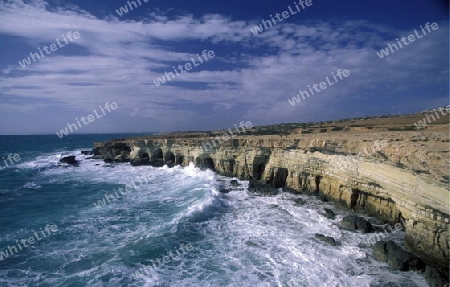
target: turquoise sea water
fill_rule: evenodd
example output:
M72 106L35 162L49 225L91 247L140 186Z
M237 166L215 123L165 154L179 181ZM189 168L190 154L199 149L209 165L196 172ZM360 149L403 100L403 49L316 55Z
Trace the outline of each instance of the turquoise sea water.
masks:
M238 189L226 194L218 193L219 186L228 183L230 179L219 177L211 171L201 171L193 166L172 168L132 167L128 164L107 164L99 160L91 160L80 154L81 150L92 149L94 141L103 141L125 135L74 135L61 139L56 136L0 136L0 158L17 153L22 158L19 162L0 171L0 270L0 286L419 286L427 286L421 276L412 272L394 272L386 265L374 260L370 248L361 244L368 236L339 229L337 223L347 211L312 198L284 193L271 197L257 197L246 190L247 182L241 181ZM335 237L341 244L337 246L326 245L314 238L315 232ZM74 153L80 162L78 167L58 164L60 157ZM331 208L339 214L337 220L331 220L322 215L324 206ZM299 197L307 201L305 205L297 205L294 200Z

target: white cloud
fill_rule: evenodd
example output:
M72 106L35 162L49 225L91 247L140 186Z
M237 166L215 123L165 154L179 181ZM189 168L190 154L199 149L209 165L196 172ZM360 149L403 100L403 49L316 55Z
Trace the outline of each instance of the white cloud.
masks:
M78 8L64 9L52 9L43 1L35 1L25 5L21 0L0 4L0 34L22 38L35 47L52 44L57 37L70 31L80 31L81 38L72 43L80 52L70 56L63 48L24 69L17 65L5 67L0 75L2 82L0 95L46 101L47 105L63 102L63 108L87 111L107 101L120 102L120 112L133 117L152 118L161 125L172 125L174 129L189 122L196 123L209 113L214 114L220 108L229 111L239 106L239 117L243 113L254 123L270 118L273 122L293 120L314 115L339 101L361 97L373 97L381 86L393 93L401 87L424 87L444 84L448 79L448 71L443 70L438 58L448 49L443 36L449 31L444 25L437 31L384 59L379 59L374 52L397 36L408 35L411 31L395 31L386 26L360 21L348 21L333 25L322 20L303 24L284 23L279 24L256 36L249 32L256 22L233 21L221 15L206 15L198 19L189 14L170 20L163 15L152 14L144 21L121 21L113 16L101 20ZM152 82L163 74L160 69L170 72L173 65L184 64L196 53L179 51L184 41L195 41L199 53L207 47L229 47L233 54L216 54L215 62L206 63L158 89ZM294 108L286 101L308 86L319 82L338 69L350 69L352 76ZM21 113L28 111L23 105L8 104L7 109ZM207 89L187 88L197 83L203 83ZM13 88L21 86L39 87L33 90ZM434 77L441 71L441 78ZM17 61L27 56L23 54Z

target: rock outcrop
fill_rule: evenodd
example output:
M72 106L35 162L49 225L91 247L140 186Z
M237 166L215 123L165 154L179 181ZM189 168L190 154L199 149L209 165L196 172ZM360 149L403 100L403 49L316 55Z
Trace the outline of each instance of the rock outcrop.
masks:
M362 217L357 215L352 214L343 218L341 222L341 226L347 229L354 231L359 231L363 233L369 233L374 232L374 229L371 223L366 219Z
M405 250L393 241L389 240L390 241L380 241L376 242L373 248L376 259L382 261L386 262L393 268L397 270L404 271L425 271L425 263L421 260Z
M164 164L187 165L192 162L199 167L211 169L222 175L258 182L262 184L252 186L266 191L268 186L274 188L286 188L299 192L320 195L325 199L336 201L355 211L369 215L391 224L401 222L405 224L405 243L408 249L441 266L448 266L449 258L449 188L448 184L449 158L448 132L432 131L405 131L399 132L349 133L341 132L280 136L236 136L206 151L202 149L204 143L214 141L214 138L203 136L154 136L116 140L104 143L95 143L94 153L108 162L118 162L147 163L154 166L160 166Z
M71 165L78 165L78 160L77 162L76 157L75 155L72 155L64 157L59 160L61 163L65 163Z
M326 236L322 234L317 234L316 232L315 237L317 239L330 245L334 246L338 245L338 242L332 237Z

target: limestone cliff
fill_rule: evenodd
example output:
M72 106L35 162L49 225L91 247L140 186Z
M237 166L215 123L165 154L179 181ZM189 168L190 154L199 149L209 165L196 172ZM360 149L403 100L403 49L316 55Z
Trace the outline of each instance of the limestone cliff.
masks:
M191 136L153 136L140 138L120 139L105 143L96 143L94 149L97 156L109 161L125 162L130 161L134 164L151 164L155 166L179 164L184 166L193 161L198 167L211 168L221 175L237 177L241 179L257 179L271 184L275 187L289 188L299 192L319 193L331 200L341 203L356 211L364 213L392 223L402 221L406 222L406 245L413 251L444 266L449 263L449 177L449 146L448 133L444 131L423 131L383 132L377 131L370 134L337 132L306 134L293 134L285 136L236 136L208 151L203 150L202 146L208 142L212 142L213 138L199 135Z

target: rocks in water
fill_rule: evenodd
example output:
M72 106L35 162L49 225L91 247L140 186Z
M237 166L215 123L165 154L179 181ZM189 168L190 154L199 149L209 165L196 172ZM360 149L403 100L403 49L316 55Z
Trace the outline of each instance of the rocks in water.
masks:
M136 159L132 159L130 160L130 164L133 166L137 166L150 165L150 162L148 158L138 158ZM106 158L105 161L106 163Z
M409 252L405 250L400 246L392 240L387 241L378 241L373 247L374 254L376 259L380 261L386 262L393 268L397 270L404 271L425 271L425 263L420 259L414 256Z
M81 154L84 155L94 155L94 152L92 151L81 151Z
M231 180L230 182L231 186L232 186L236 187L240 185L238 181L236 180Z
M91 159L95 159L100 160L104 158L100 155L95 155L89 158Z
M448 274L444 274L440 271L434 267L430 266L426 266L424 274L425 279L430 286L431 287L439 287L443 286L448 287L449 285L450 287L448 278L449 278Z
M162 167L164 166L164 162L163 159L158 158L150 161L150 165L154 167Z
M333 237L325 236L326 235L316 233L315 236L318 240L322 241L331 245L334 246L338 245L338 243Z
M117 162L129 162L130 160L130 158L129 153L122 151L123 152L118 152L114 153L110 152L104 153L103 156L100 157L103 158L104 162L108 163ZM94 150L94 156L91 158L96 159L98 159L99 158L97 154L96 155Z
M130 161L129 155L125 153L122 152L120 155L117 155L115 156L113 161L116 162L126 162Z
M360 231L363 233L369 233L374 232L374 229L372 225L368 220L363 217L359 216L355 214L352 214L345 217L344 217L340 223L343 228L348 229L354 231Z
M324 216L332 220L334 220L336 217L336 215L332 210L328 208L324 208L325 212Z
M265 184L260 182L260 181L252 179L249 182L249 189L251 188L255 188L260 186L264 186Z
M431 287L442 287L449 286L449 275L446 268L442 269L442 270L432 266L428 266L424 261L404 249L392 240L386 241L378 241L373 247L375 258L380 261L386 262L394 269L402 271L419 271L424 272L423 274L425 279Z
M301 194L301 192L294 189L292 188L284 187L283 186L282 191L285 192L293 194Z
M100 155L102 159L106 162L120 162L122 158L126 161L128 161L129 155L131 151L131 149L126 143L119 139L118 141L112 141L105 144L95 144L95 148L94 146L93 152L95 156ZM126 154L128 156L122 157L120 157L116 159L116 155Z
M219 192L225 193L229 193L231 190L224 185L220 185L219 188Z
M105 153L103 156L104 162L106 163L110 163L114 162L114 155L111 153Z
M76 156L72 155L64 157L59 160L60 162L65 163L71 165L78 165L78 161L76 160Z
M249 185L249 191L261 195L265 196L269 196L278 194L278 190L270 185L268 184L262 183L256 180L250 180Z
M326 196L322 194L321 193L318 197L321 201L326 202L328 202L329 201L327 197L328 196Z
M234 179L233 179L228 182L227 180L220 180L221 183L224 183L219 186L219 192L226 193L237 190L242 190L241 184L239 184L238 180Z
M296 198L295 200L294 198L294 202L298 205L302 205L306 204L306 200L304 200L300 198Z

